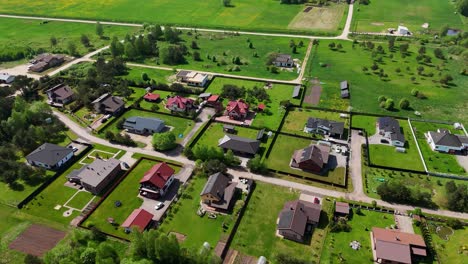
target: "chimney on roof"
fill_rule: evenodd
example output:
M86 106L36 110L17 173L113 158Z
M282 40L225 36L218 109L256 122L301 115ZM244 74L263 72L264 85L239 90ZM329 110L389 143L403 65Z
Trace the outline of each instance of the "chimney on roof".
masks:
M395 238L396 241L400 241L400 239L397 235Z

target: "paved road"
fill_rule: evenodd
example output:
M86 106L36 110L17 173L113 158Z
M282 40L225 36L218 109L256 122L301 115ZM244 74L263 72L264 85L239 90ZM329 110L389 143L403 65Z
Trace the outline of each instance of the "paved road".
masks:
M181 144L184 148L186 146L188 142L192 139L193 135L197 132L200 127L210 120L210 118L216 114L214 108L210 108L204 107L198 117L197 120L189 133L186 135Z
M364 199L367 197L364 193L363 188L361 158L361 147L365 142L365 138L359 135L357 130L352 130L351 133L352 140L351 141L350 164L351 164L350 168L351 178L353 187L353 191L348 197L352 195L359 198L359 200Z

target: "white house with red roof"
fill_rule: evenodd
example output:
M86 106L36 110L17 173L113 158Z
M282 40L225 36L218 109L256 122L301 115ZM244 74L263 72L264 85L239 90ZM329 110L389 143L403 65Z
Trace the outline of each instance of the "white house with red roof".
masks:
M152 166L152 168L145 173L143 177L140 181L140 189L139 191L142 196L149 198L156 199L163 196L169 188L174 180L174 172L176 171L164 162Z
M179 112L185 112L193 108L194 106L194 100L190 98L186 98L179 96L175 96L170 98L167 100L166 108L172 111Z
M121 226L125 228L126 232L130 232L130 229L135 227L136 228L141 232L142 232L149 227L151 223L154 216L154 215L143 209L139 208L140 209L135 209L127 218Z
M230 101L227 106L225 115L229 116L231 120L232 119L238 120L246 118L247 115L249 110L249 105L245 103L242 99L239 99L235 101Z

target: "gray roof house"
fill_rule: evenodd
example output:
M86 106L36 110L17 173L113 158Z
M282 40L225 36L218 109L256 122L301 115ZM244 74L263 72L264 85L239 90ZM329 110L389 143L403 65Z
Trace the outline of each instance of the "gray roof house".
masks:
M74 154L72 149L64 147L49 143L45 143L40 146L35 150L26 156L26 159L28 163L34 166L37 166L52 170L60 167L73 157Z
M306 234L306 228L308 224L316 226L319 223L321 211L321 205L300 200L296 200L294 201L286 202L282 210L279 215L279 220L277 226L277 230L280 235L287 239L299 242L304 242L305 232Z
M160 119L156 118L151 118L143 117L133 116L126 119L122 127L130 132L138 134L152 134L161 132L165 127L164 121Z
M237 184L236 182L232 182L230 177L220 172L219 172L210 176L201 193L200 194L202 202L208 206L217 209L225 210L229 210L232 200L234 196Z
M277 66L278 67L293 67L294 65L294 61L290 55L286 54L278 54L273 62L273 64Z
M228 134L230 135L226 135L218 141L218 146L224 149L224 150L228 150L229 149L235 152L253 155L256 154L259 149L260 145L260 141L248 138L245 138L234 135Z
M378 120L378 124L379 134L383 135L383 137L388 139L391 140L391 144L394 146L399 147L404 147L406 141L404 135L401 131L401 129L399 123L395 118L389 117L380 117Z
M331 121L323 119L316 118L310 117L312 118L309 118L304 128L304 132L309 133L315 133L327 135L334 137L341 138L344 132L344 122L335 121Z
M119 112L123 109L125 105L124 101L120 98L115 96L113 96L109 93L105 93L95 100L92 103L94 107L96 112L104 114L114 114Z
M450 153L454 153L458 151L468 150L468 137L463 135L459 135L453 134L447 129L438 129L437 132L430 131L426 134L426 138L432 150L441 152Z
M64 105L72 101L73 101L75 94L73 90L67 85L63 84L59 84L45 91L48 97L50 103L55 103Z
M9 84L13 82L15 78L15 77L16 76L5 73L0 73L0 84L2 83Z
M121 171L120 161L116 159L112 158L105 160L96 158L91 164L85 165L81 168L77 170L73 170L67 177L70 182L75 182L82 185L86 190L94 194L98 194L112 182Z

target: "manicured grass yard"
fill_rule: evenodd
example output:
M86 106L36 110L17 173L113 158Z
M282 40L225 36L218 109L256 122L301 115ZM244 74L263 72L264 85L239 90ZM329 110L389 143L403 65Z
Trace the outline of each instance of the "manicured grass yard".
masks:
M463 132L454 129L453 126L447 125L424 122L411 121L413 128L415 131L417 140L427 166L429 171L448 173L454 174L467 175L467 172L460 165L454 155L446 153L442 153L432 150L425 137L424 134L431 130L436 132L438 128L444 128L449 129L452 133L459 134L463 134Z
M125 102L125 106L128 107L132 105L135 101L142 97L146 94L146 90L144 88L132 87L130 88L133 90L133 94L128 98L126 98Z
M405 145L406 153L397 152L394 146L385 145L381 144L370 144L369 147L371 163L377 165L399 168L404 169L409 169L413 170L424 171L424 168L415 142L407 121L403 120L399 120L400 126L402 128L405 139L407 141Z
M462 29L463 25L459 14L455 12L454 6L450 0L411 0L413 1L400 0L388 1L376 0L367 5L355 5L355 12L357 8L359 11L354 13L352 30L364 32L386 32L387 28L396 28L401 24L407 26L411 32L415 32L425 30L420 26L424 23L429 23L429 29L437 32L442 26L447 24L452 28Z
M94 195L88 192L78 192L73 198L73 199L68 202L67 205L68 206L81 210L82 209L90 202ZM96 201L97 201L96 197L95 200Z
M139 183L145 172L149 170L154 165L159 163L159 162L148 160L143 160L131 171L130 171L126 177L99 206L83 224L86 226L94 225L104 232L128 239L131 235L126 234L120 226L131 213L135 209L139 208L144 200L138 197ZM116 225L114 226L110 224L107 220L110 217L114 218ZM117 208L114 203L118 200L123 204ZM180 168L171 166L178 172Z
M258 113L253 122L252 125L256 127L265 127L274 130L278 130L279 125L284 114L285 114L285 110L280 106L280 102L284 100L289 100L292 105L300 105L300 99L294 99L291 97L295 86L279 84L273 84L272 89L268 89L267 91L270 97L271 102L262 102L267 106L267 110L263 113ZM264 87L266 83L224 78L220 78L216 77L205 91L214 94L221 94L223 86L227 84L235 85L239 87L244 87L247 89L251 89L255 86L260 87ZM254 111L259 102L252 98L244 98L254 101L249 106ZM226 106L230 100L224 98L223 105ZM303 88L300 93L303 94Z
M166 101L167 103L166 97L175 95L175 93L167 91L157 90L153 90L152 93L161 95L160 96L160 100L157 102L149 102L144 100L140 101L139 107L143 109L153 111L153 109L156 105L158 107L157 111L159 112L163 112L170 113L170 110L166 109L165 107ZM186 96L190 97L189 95L185 95ZM183 95L181 95L181 96L185 96Z
M468 256L468 250L466 247L466 238L468 235L468 228L464 228L455 230L453 235L449 236L449 240L445 240L441 239L435 231L436 226L442 225L441 223L429 222L429 226L433 226L430 229L431 232L432 242L434 246L441 263L448 263L459 264L466 263L466 259Z
M145 73L149 76L148 77L158 83L171 83L175 80L174 73L170 71L155 69L129 66L128 69L128 74L124 76L121 76L121 77L131 81L133 81L138 84L138 83L142 82L143 84L142 74Z
M273 148L267 160L268 167L273 170L277 170L282 171L288 173L296 174L308 178L328 182L334 184L344 184L345 171L345 167L336 167L333 171L329 171L326 175L320 175L314 174L310 172L306 172L299 169L294 169L289 166L292 156L295 150L301 149L306 147L310 145L315 142L311 140L289 136L283 135L279 135L273 146Z
M178 142L182 141L186 134L191 130L194 123L192 120L182 118L178 117L155 113L147 112L131 109L124 114L117 120L102 130L101 130L99 136L104 137L106 131L111 131L115 133L122 132L116 127L119 120L127 118L132 116L149 117L158 118L164 121L166 126L175 127L171 130L176 136ZM179 137L180 134L183 137Z
M319 118L332 121L337 121L344 122L345 124L343 139L347 137L348 132L347 132L349 124L349 119L345 118L340 118L340 113L316 110L297 108L288 112L288 114L281 130L284 132L296 134L304 136L313 135L308 133L303 132L305 126L307 121L310 117ZM319 136L317 133L315 136Z
M102 117L102 114L98 114L86 107L83 107L74 113L80 120L81 120L88 125L90 125L101 117ZM80 122L79 124L81 124Z
M353 208L353 213L348 223L352 228L350 232L329 233L326 238L321 257L321 263L340 263L340 256L347 263L371 263L372 261L371 241L370 234L372 227L386 228L394 224L393 214L382 213L361 209L362 214L359 216ZM360 250L353 250L348 244L356 239L361 245Z
M360 128L366 131L367 135L370 136L375 135L373 134L377 133L376 128L377 117L373 116L357 115L353 115L352 118L352 127L356 128Z
M228 228L227 232L223 232L223 222L230 222L232 227L231 215L220 215L215 219L208 218L208 215L201 217L197 215L197 211L200 206L200 194L208 178L198 177L194 177L190 182L181 199L175 204L174 203L170 214L165 219L160 227L163 232L177 232L186 235L186 239L182 242L181 246L187 248L197 250L202 247L202 246L205 241L209 243L212 248L216 247L218 240L223 236L227 236L230 231Z

